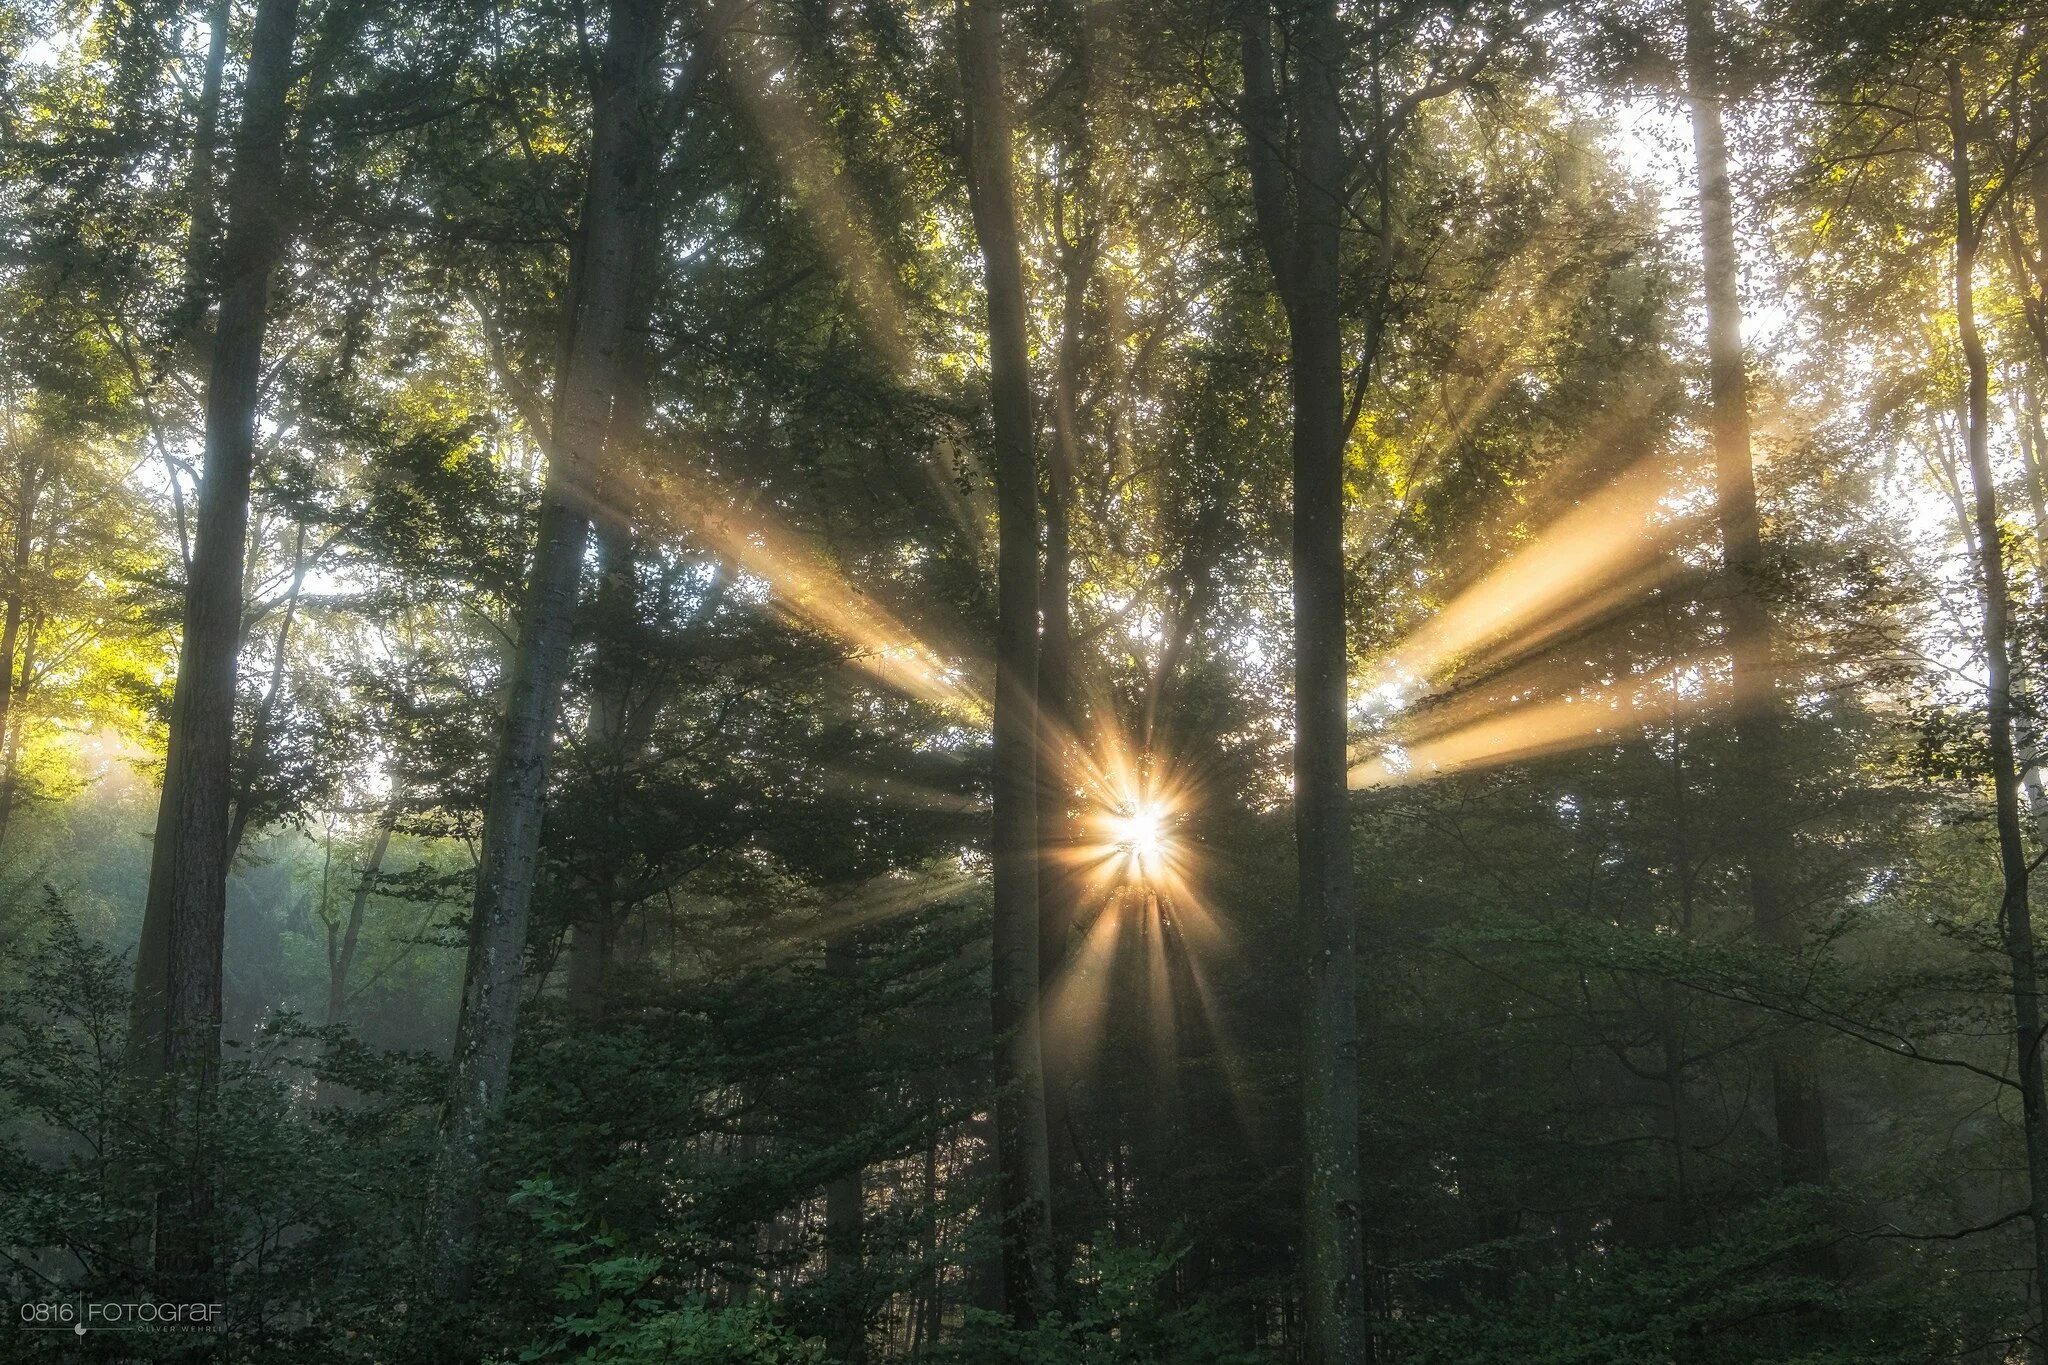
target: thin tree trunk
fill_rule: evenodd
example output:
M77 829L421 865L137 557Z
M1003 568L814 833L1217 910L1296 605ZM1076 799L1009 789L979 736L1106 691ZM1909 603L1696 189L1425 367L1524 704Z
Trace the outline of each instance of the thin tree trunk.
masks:
M636 661L632 643L640 614L635 541L626 506L610 506L597 526L598 578L592 604L594 630L593 687L586 746L600 771L619 780L640 742L629 720ZM664 196L652 192L634 207L632 252L635 277L634 313L620 342L619 380L607 441L607 465L613 469L641 459L651 408L651 360L645 338L658 277L654 267ZM618 934L620 875L627 849L616 828L616 813L608 810L591 905L585 918L575 925L570 950L568 1000L571 1008L592 1022L603 1018Z
M0 841L4 838L18 804L20 759L25 737L25 707L35 676L37 646L44 618L39 610L30 615L14 669L16 676L11 684L11 710L15 720L5 731L4 744L0 744Z
M329 926L329 983L324 1022L329 1028L343 1023L347 1009L347 989L354 960L357 954L368 903L388 851L395 809L379 819L376 836L352 897L348 918L342 926Z
M165 777L155 835L131 1016L130 1061L144 1079L167 1074L190 1080L203 1118L218 1067L227 868L227 826L235 686L241 633L242 581L262 358L272 277L286 239L283 163L297 0L262 0L257 9L227 202L220 309L205 402L203 467L191 564L187 577L183 636L170 720ZM200 1155L181 1208L160 1210L157 1267L172 1275L204 1276L209 1262L210 1182Z
M1099 234L1093 201L1089 135L1084 128L1074 158L1084 221L1077 239L1065 241L1064 212L1055 214L1055 231L1061 238L1062 308L1053 387L1054 443L1049 455L1045 494L1045 570L1040 592L1043 622L1038 669L1038 706L1042 719L1037 813L1040 856L1039 972L1041 1009L1046 1008L1065 960L1077 913L1078 878L1069 860L1076 839L1069 817L1077 723L1071 615L1072 561L1070 514L1079 449L1076 414L1085 303ZM1070 1173L1075 1157L1064 1138L1072 1062L1055 1031L1044 1035L1048 1147L1059 1154L1052 1162L1054 1173ZM1084 36L1079 60L1084 88L1090 80L1089 42Z
M1803 945L1804 931L1788 891L1791 857L1790 820L1780 797L1786 784L1782 754L1785 714L1779 691L1775 620L1762 585L1765 563L1754 480L1731 183L1715 61L1716 44L1711 0L1687 0L1685 43L1697 168L1706 295L1712 440L1715 454L1717 502L1723 545L1725 612L1735 709L1734 804L1757 938L1780 952L1797 953ZM1824 1107L1810 1039L1793 1032L1774 1045L1770 1061L1774 1119L1782 1180L1788 1185L1823 1184L1829 1171Z
M827 1182L825 1193L825 1275L828 1297L827 1348L832 1359L848 1365L863 1365L867 1355L867 1315L863 1270L865 1219L863 1169L857 1166ZM850 1003L857 1001L861 971L859 938L851 931L840 931L826 941L824 957L825 972L838 983ZM853 1071L862 1032L858 1008L848 1008L837 1058L844 1073L838 1082L851 1094L859 1094Z
M650 194L659 159L652 121L664 31L663 0L613 0L599 78L585 204L565 311L563 355L558 367L547 486L488 788L461 1013L458 1023L434 1222L438 1285L448 1302L466 1302L472 1282L487 1129L506 1098L517 1028L529 912L536 877L550 753L590 524L590 495L604 449L633 294L636 205Z
M2037 1306L2048 1312L2048 1103L2044 1103L2041 1012L2029 898L2029 866L2020 816L2020 778L2013 739L2014 704L2009 633L2011 601L1994 477L1989 458L1989 386L1987 357L1975 316L1973 275L1978 244L1972 197L1968 120L1960 63L1951 59L1946 66L1956 238L1954 285L1958 332L1967 372L1967 457L1974 494L1977 551L1983 597L1983 631L1987 673L1987 714L2003 892L2000 914L2010 970L2030 1216L2034 1235L2034 1296ZM2048 1357L2037 1339L2034 1358Z
M1343 544L1343 452L1347 428L1340 306L1339 254L1342 218L1341 88L1344 47L1333 0L1317 0L1304 9L1294 36L1292 164L1271 52L1270 15L1262 5L1246 6L1241 36L1245 86L1243 109L1257 226L1289 324L1293 476L1292 564L1295 656L1295 802L1299 913L1306 957L1302 1069L1305 1144L1303 1258L1307 1360L1313 1365L1351 1365L1370 1358L1362 1208L1358 935L1348 826L1347 663Z
M1006 1308L1021 1323L1031 1323L1049 1306L1053 1290L1050 1244L1050 1167L1041 1043L1037 815L1037 619L1038 607L1037 482L1024 279L1014 197L1011 136L1001 57L1001 11L995 0L966 3L959 61L968 122L967 161L972 214L984 264L999 523L998 608L994 718L992 1022L995 1036L996 1140Z
M593 684L586 748L600 775L613 781L623 777L629 741L627 722L632 671L628 639L638 613L633 536L629 527L609 517L597 526L597 583L590 608L595 628ZM567 1000L573 1011L593 1022L603 1018L618 933L618 888L626 849L615 828L615 813L608 808L590 888L592 902L574 926L569 953ZM644 377L634 377L622 386L617 403L621 410L632 409L635 441L646 395ZM619 448L608 453L608 459L626 458L624 421L614 421L612 440Z
M0 619L0 745L12 754L21 720L16 703L17 697L25 701L30 681L27 661L18 659L21 631L26 605L27 578L33 557L35 509L40 498L42 464L30 450L23 453L3 621ZM14 769L10 761L0 779L0 839L4 837L13 804Z
M188 337L203 338L203 320L209 296L208 264L219 222L214 180L219 114L233 0L214 0L208 9L209 43L196 113L193 143L187 184L188 230L184 264L183 297L175 326Z
M934 1132L927 1140L922 1162L922 1218L920 1230L919 1291L913 1314L910 1353L913 1358L922 1355L936 1340L943 1313L943 1289L938 1256L938 1213L939 1185L937 1175L938 1134Z

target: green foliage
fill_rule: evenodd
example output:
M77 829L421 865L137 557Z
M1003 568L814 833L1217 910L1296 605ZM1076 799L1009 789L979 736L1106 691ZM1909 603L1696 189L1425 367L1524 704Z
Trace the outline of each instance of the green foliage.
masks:
M715 1308L701 1296L686 1296L679 1302L665 1302L659 1258L616 1254L617 1239L577 1215L574 1196L545 1180L523 1181L512 1202L531 1217L547 1240L545 1250L561 1274L552 1292L561 1309L545 1339L519 1350L518 1361L566 1365L797 1365L825 1360L821 1342L799 1339L772 1318L768 1305L756 1302Z
M227 1270L222 1360L260 1360L290 1351L305 1359L350 1359L391 1322L394 1299L405 1282L411 1247L390 1232L409 1218L433 1130L419 1109L418 1059L383 1053L343 1069L362 1101L346 1112L307 1110L308 1053L324 1041L286 1016L230 1057L202 1126L194 1127L188 1092L175 1077L161 1091L137 1089L124 1061L129 975L125 962L81 934L52 894L23 950L24 978L0 1008L0 1116L7 1128L0 1150L0 1217L10 1255L4 1281L10 1298L134 1299L144 1293L135 1271L138 1248L148 1247L154 1191L186 1177L197 1159L215 1172L217 1235L249 1251ZM142 1343L176 1359L191 1343L169 1337Z
M1524 1280L1505 1300L1393 1323L1386 1337L1397 1358L1418 1365L1629 1365L1648 1360L1815 1365L1909 1365L1946 1353L1948 1342L1970 1339L1975 1324L1995 1320L2007 1308L1988 1287L1915 1264L1842 1285L1800 1273L1800 1257L1840 1235L1806 1201L1793 1196L1760 1205L1700 1245L1658 1250L1614 1248Z
M998 1314L969 1309L960 1338L940 1352L937 1359L962 1362L1004 1362L1008 1365L1258 1365L1274 1356L1245 1342L1244 1322L1231 1319L1229 1304L1208 1297L1177 1303L1170 1287L1176 1261L1186 1254L1187 1246L1165 1251L1107 1243L1089 1247L1074 1267L1062 1308L1024 1329Z

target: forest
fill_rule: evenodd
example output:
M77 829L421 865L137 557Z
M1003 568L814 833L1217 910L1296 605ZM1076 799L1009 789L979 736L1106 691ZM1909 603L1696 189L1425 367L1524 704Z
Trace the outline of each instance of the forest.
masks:
M2032 891L2048 860L2048 8L2037 0L0 0L0 1289L0 1360L418 1365L1749 1365L2048 1365L2048 1078Z

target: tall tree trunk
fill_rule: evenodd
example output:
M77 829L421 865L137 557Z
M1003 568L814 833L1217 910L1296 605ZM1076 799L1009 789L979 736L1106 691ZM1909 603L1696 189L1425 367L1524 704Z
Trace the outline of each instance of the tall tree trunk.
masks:
M218 1067L227 868L227 825L235 688L241 631L242 583L262 357L272 277L286 239L286 207L281 192L297 0L262 0L258 7L228 190L220 308L205 401L203 462L191 563L187 578L181 650L169 725L166 770L156 827L131 1014L130 1061L145 1080L169 1073L193 1084L201 1126ZM171 1275L202 1275L207 1271L211 1191L203 1155L197 1156L181 1208L160 1210L157 1266Z
M224 911L228 782L255 420L271 278L286 235L280 195L296 0L264 0L257 13L230 186L220 321L206 396L204 460L166 765L141 942L131 1040L135 1063L147 1074L159 1074L174 1054L211 1052L207 1023L218 1011L220 921ZM201 1036L179 1036L179 1025L197 1026Z
M1785 713L1779 690L1775 620L1762 583L1765 564L1753 471L1731 182L1718 83L1712 0L1687 0L1686 61L1696 156L1706 297L1712 442L1715 456L1717 505L1723 545L1725 612L1735 709L1734 801L1757 938L1778 951L1796 954L1803 945L1803 927L1787 892L1791 860L1790 822L1781 797L1786 783L1782 754ZM1771 1066L1774 1118L1782 1181L1791 1186L1823 1183L1828 1171L1825 1109L1809 1040L1795 1032L1772 1047Z
M1037 814L1040 845L1039 983L1041 1009L1048 1005L1067 953L1077 915L1078 877L1069 860L1076 841L1069 813L1077 722L1071 613L1072 567L1070 513L1079 454L1077 411L1084 309L1100 232L1094 203L1090 135L1085 127L1072 154L1083 221L1076 239L1066 240L1065 211L1056 212L1054 228L1061 241L1062 307L1052 395L1054 442L1049 454L1044 494L1045 526L1044 576L1040 591L1043 625L1038 666L1038 703L1042 732ZM1075 1157L1067 1140L1067 1101L1073 1061L1056 1030L1044 1036L1048 1139L1055 1173L1071 1172ZM1085 35L1077 59L1084 91L1091 80L1090 42ZM1057 1195L1066 1196L1063 1175ZM1090 111L1084 94L1082 118Z
M1945 66L1951 141L1951 177L1956 229L1954 285L1958 332L1966 367L1967 459L1973 488L1976 544L1983 598L1983 637L1987 674L1987 715L2003 893L1999 912L2009 961L2030 1217L2034 1236L2034 1298L2038 1310L2048 1313L2048 1102L2044 1102L2041 1011L2029 893L2029 866L2020 816L2020 778L2013 737L2014 704L2009 633L2011 601L1994 477L1989 458L1989 365L1975 316L1973 279L1978 242L1972 195L1968 118L1960 63L1951 59ZM2036 1340L2035 1359L2048 1358L2048 1351Z
M998 606L994 716L992 1023L995 1035L996 1141L1006 1307L1020 1322L1033 1322L1052 1299L1050 1169L1040 1028L1037 773L1038 494L1024 279L1015 208L1010 125L1001 56L1001 12L997 0L966 2L959 62L968 123L967 162L972 214L984 264L999 525Z
M640 613L635 539L626 507L612 506L597 527L597 582L592 604L594 631L593 687L586 745L594 763L610 778L620 780L638 745L630 719L636 655L632 644ZM645 340L659 276L655 268L664 196L652 192L635 205L632 246L636 284L633 313L620 344L619 379L607 441L607 466L613 470L642 458L652 399L651 357ZM575 925L570 950L568 999L573 1010L593 1021L603 1018L620 923L619 887L627 843L618 833L614 812L608 810L590 906L584 919Z
M1370 1358L1362 1206L1358 935L1348 826L1347 661L1343 542L1343 466L1347 426L1340 304L1339 260L1345 171L1341 140L1344 45L1333 0L1317 0L1303 9L1294 41L1292 140L1287 135L1273 64L1270 14L1263 5L1246 5L1241 36L1245 86L1242 106L1258 230L1288 320L1293 428L1292 548L1295 667L1294 791L1300 925L1305 947L1305 1005L1303 1025L1304 1185L1303 1261L1307 1359L1314 1365L1349 1365Z
M565 307L563 349L557 372L547 485L489 781L451 1088L444 1125L443 1164L433 1219L438 1285L448 1302L465 1302L471 1289L486 1133L508 1090L551 747L590 525L590 494L602 460L633 294L636 206L652 192L659 161L653 119L664 26L663 0L613 0L598 80L587 190Z
M27 604L27 582L35 546L35 514L43 486L43 464L32 448L22 452L4 610L4 619L0 619L0 748L11 752L23 718L15 704L18 695L24 701L31 681L27 660L21 658L21 632ZM14 772L11 761L0 774L0 839L4 836L13 805Z
M865 1216L863 1169L857 1166L827 1182L825 1193L825 1277L828 1294L828 1350L832 1359L850 1365L863 1365L867 1355L867 1317L863 1271ZM852 930L840 930L825 942L825 972L838 984L849 1004L837 1057L842 1074L838 1082L851 1095L859 1094L855 1072L862 1033L861 1016L857 1006L861 970L861 941Z

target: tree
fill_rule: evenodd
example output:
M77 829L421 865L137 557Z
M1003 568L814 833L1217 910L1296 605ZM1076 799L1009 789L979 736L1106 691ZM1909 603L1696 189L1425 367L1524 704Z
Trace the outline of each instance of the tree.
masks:
M221 294L207 382L204 470L187 581L181 645L162 797L138 962L129 1056L144 1076L167 1075L193 1085L199 1106L191 1120L202 1132L218 1063L228 846L229 791L236 670L241 640L245 540L272 273L285 246L289 208L282 197L297 0L267 0L258 7L228 188ZM211 1193L203 1161L179 1207L165 1211L158 1268L177 1277L207 1272Z
M1020 1322L1030 1323L1049 1306L1052 1296L1050 1174L1039 999L1038 749L1043 726L1038 710L1038 479L1024 279L1013 184L1011 128L1003 79L1001 7L987 0L966 4L959 48L967 173L976 236L981 248L989 342L990 392L999 525L991 858L994 902L991 992L996 1048L996 1142L1006 1304Z
M664 45L667 12L660 0L618 0L610 10L595 100L586 194L569 271L549 442L548 482L509 672L485 810L463 998L447 1112L435 1243L438 1282L456 1303L471 1289L487 1127L503 1103L511 1069L552 742L582 576L592 497L604 476L602 464L636 278L634 226L639 203L650 194L660 151L654 139L657 71Z
M1788 883L1792 822L1782 805L1784 704L1781 698L1778 635L1765 579L1767 568L1751 454L1747 363L1743 348L1733 196L1722 110L1725 97L1711 0L1688 0L1685 15L1685 61L1697 170L1708 325L1710 416L1725 582L1725 603L1736 736L1734 782L1743 853L1758 940L1778 951L1798 953L1806 935ZM1795 1035L1770 1062L1774 1121L1787 1184L1823 1184L1828 1174L1825 1110L1816 1067Z
M1304 1274L1311 1360L1326 1365L1369 1358L1360 1143L1358 936L1349 835L1346 613L1344 582L1344 449L1348 432L1340 277L1341 238L1346 210L1341 94L1347 50L1334 0L1306 8L1295 37L1291 111L1281 109L1272 53L1272 16L1263 4L1244 7L1242 23L1243 117L1259 237L1287 318L1293 423L1292 448L1295 835L1305 958L1302 1080L1304 1095Z
M1971 121L1961 59L1950 57L1942 64L1950 145L1949 188L1954 210L1954 303L1965 376L1964 413L1966 462L1971 485L1982 614L1982 646L1986 672L1986 711L1999 861L2003 884L1999 916L2010 964L2015 1046L2034 1244L2036 1301L2048 1307L2048 1090L2044 1090L2043 1039L2029 887L2031 869L2021 821L2021 772L2013 736L2016 709L2010 624L2013 608L1997 489L1989 457L1990 410L1988 360L1975 313L1976 261L1980 242L1971 154Z

